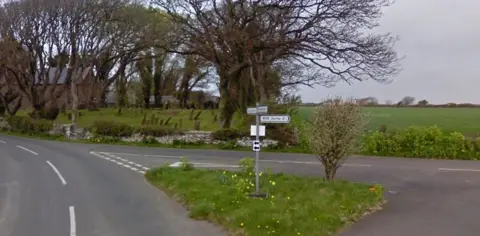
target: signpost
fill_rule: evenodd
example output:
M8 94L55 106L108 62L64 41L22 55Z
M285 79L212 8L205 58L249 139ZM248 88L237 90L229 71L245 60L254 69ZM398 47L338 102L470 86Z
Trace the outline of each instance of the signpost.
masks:
M260 138L260 123L283 123L285 124L290 122L290 116L286 115L266 115L268 112L268 106L260 106L258 102L255 107L251 108L247 108L247 115L256 115L256 125L254 135L255 133L255 139L252 143L252 150L256 153L255 158L255 164L256 190L254 194L251 194L252 197L258 197L265 198L267 194L260 193L259 184L259 156L261 147ZM266 131L263 132L263 136Z

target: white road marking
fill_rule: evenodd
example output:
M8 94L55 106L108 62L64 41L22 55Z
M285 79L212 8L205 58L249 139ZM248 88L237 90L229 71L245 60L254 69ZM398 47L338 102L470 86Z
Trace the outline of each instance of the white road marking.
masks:
M144 174L147 172L141 171L139 171L139 173Z
M47 163L53 170L57 175L61 181L63 185L66 185L67 183L62 175L58 170L51 162L47 160L46 163L47 161Z
M180 167L181 163L182 162L176 162L170 165L168 166L173 167Z
M155 157L172 158L180 158L184 156L178 156L162 155L146 154L127 153L107 152L110 154L118 155L135 156L140 156L151 157Z
M241 166L237 165L220 164L212 163L191 163L195 166L199 167L214 168L238 168Z
M207 163L189 163L196 167L211 168L239 168L239 165L229 165L225 164ZM175 162L175 163L168 165L171 167L179 167L181 166L181 162Z
M143 168L143 169L148 171L149 169L150 171L150 168L142 166L141 168Z
M134 171L139 171L137 168L131 167L129 168Z
M73 206L70 206L69 208L70 224L70 236L76 236L76 223L75 214L75 210Z
M0 143L5 144L6 144L6 142L2 140L0 140Z
M31 153L35 155L37 155L39 154L29 149L22 146L19 146L17 145L18 148L22 149Z
M460 169L444 168L438 168L439 171L452 171L467 172L480 172L480 169Z

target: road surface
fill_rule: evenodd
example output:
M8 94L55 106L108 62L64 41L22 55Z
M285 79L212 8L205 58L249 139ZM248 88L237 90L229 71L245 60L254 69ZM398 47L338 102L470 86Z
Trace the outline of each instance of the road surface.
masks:
M179 236L226 235L220 229L208 223L188 219L186 211L172 200L146 183L142 175L147 169L168 163L175 165L183 155L198 167L236 169L239 159L246 156L252 156L252 152L240 152L213 150L186 150L79 144L23 139L19 137L0 136L0 236L43 235L47 236L82 235L94 236L99 235L140 235L144 236L157 235ZM385 186L388 203L383 210L366 217L341 233L346 236L458 236L478 236L480 231L478 220L480 213L480 162L366 157L351 157L339 171L338 177L365 183L379 183ZM322 175L322 167L313 156L300 154L261 153L261 167L284 172L303 175Z

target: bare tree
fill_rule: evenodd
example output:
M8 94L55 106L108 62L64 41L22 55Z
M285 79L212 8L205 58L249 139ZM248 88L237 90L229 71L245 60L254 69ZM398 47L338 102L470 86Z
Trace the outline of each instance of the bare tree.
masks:
M229 127L238 103L235 95L239 85L243 84L242 71L248 69L261 101L266 99L263 82L267 71L276 61L292 60L315 73L315 80L304 80L300 77L289 83L312 85L319 83L323 84L342 80L348 82L355 80L361 81L371 79L382 82L399 72L398 57L393 50L393 45L397 39L388 34L381 35L364 32L377 26L383 7L390 5L389 0L315 1L272 0L252 1L207 0L203 1L177 0L152 0L155 4L165 10L174 24L177 36L176 41L181 45L173 52L199 55L214 64L220 78L219 82L221 102L222 127Z
M415 98L411 96L406 96L400 101L401 103L401 105L408 106L412 105L413 103L414 105L415 99Z
M201 59L190 55L185 58L184 66L180 83L179 90L179 95L180 105L183 109L188 107L188 102L190 94L193 88L195 88L202 80L206 79L209 72L207 67L206 71L202 71L202 64L206 63Z

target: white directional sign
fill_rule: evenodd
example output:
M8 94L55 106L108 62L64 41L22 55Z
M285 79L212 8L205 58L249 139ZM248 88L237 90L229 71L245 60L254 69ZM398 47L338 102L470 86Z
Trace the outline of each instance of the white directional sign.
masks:
M252 115L256 115L257 113L257 108L247 108L247 114Z
M264 114L268 113L268 106L259 106L257 110L257 113L260 114Z
M253 125L252 125L250 129L250 136L256 136L257 126ZM265 136L265 126L261 125L259 127L259 136Z
M268 115L266 116L261 116L260 118L260 122L263 123L289 123L291 119L290 116L286 115Z
M257 108L258 107L247 108L247 114L251 115L264 114L268 113L268 106L260 106Z
M252 142L253 146L253 151L259 152L260 150L260 141L255 140L255 141Z

